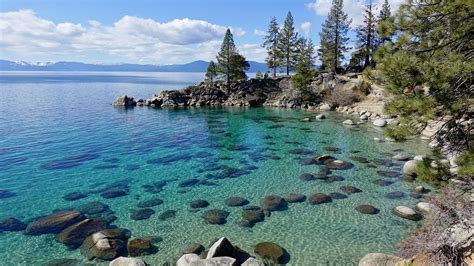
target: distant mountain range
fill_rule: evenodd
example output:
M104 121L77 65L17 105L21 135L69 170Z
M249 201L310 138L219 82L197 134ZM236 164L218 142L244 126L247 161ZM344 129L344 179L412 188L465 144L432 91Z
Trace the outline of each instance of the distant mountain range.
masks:
M148 64L144 65L138 64L112 64L108 65L104 64L91 64L76 62L71 62L39 63L34 63L22 61L16 61L18 62L4 60L0 60L0 71L103 71L126 72L206 72L208 64L208 62L200 60L184 64L160 65L154 65ZM266 64L253 61L249 61L250 67L247 72L253 73L258 71L265 72L267 69Z

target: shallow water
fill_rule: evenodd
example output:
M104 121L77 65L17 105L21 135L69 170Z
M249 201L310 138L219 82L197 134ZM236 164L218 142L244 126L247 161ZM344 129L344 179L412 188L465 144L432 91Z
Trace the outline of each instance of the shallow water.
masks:
M363 255L370 252L396 253L396 246L417 223L399 218L390 213L390 209L398 205L414 206L418 200L407 196L400 199L387 199L384 194L394 191L410 192L416 184L402 181L399 177L391 178L394 184L384 187L373 184L372 180L382 178L376 170L401 170L401 164L371 168L364 164L351 160L350 156L361 156L370 160L387 159L399 149L415 154L427 152L426 143L416 139L402 144L374 143L373 138L383 136L382 130L368 125L345 127L340 123L348 117L329 111L327 120L303 122L302 118L316 116L306 111L266 108L213 108L191 109L113 108L110 104L117 95L126 94L144 98L164 88L178 88L202 79L202 74L177 73L140 74L132 73L122 74L118 82L108 75L102 79L97 75L92 78L55 76L48 74L33 73L24 79L0 73L2 101L0 110L0 189L14 192L17 196L0 199L0 218L13 217L26 221L59 209L70 209L94 201L106 203L117 218L113 225L130 229L134 237L157 235L163 237L158 253L142 257L150 264L159 265L176 257L185 243L197 242L206 246L217 237L225 236L241 248L251 252L257 242L272 241L284 246L291 256L289 265L356 264ZM305 202L289 204L287 211L274 212L252 228L243 228L236 224L241 220L241 207L227 207L223 201L230 196L242 196L249 200L251 205L259 205L260 199L266 195L294 192L306 194L340 192L341 185L353 185L364 191L330 203L312 206ZM55 240L53 235L26 236L19 232L0 233L0 257L5 265L35 265L59 258L84 258L78 250L71 251ZM327 154L354 163L353 169L331 172L344 177L344 181L328 182L323 180L303 181L298 178L303 172L316 173L322 166L300 164L299 159L312 156L290 154L290 149L309 149L316 155ZM146 220L137 221L130 219L131 211L136 210L138 202L157 197L165 202L153 208L156 213ZM97 191L118 181L129 185L129 195L105 200ZM231 212L225 225L204 224L203 211L213 208L224 209ZM381 210L377 215L364 215L353 209L360 204L371 204ZM190 211L189 201L202 198L210 202L210 206L197 212ZM200 184L186 188L179 187L180 181L192 178L209 181L215 184ZM159 193L148 193L146 186L162 180L170 180ZM87 197L74 201L66 201L61 197L72 192L84 192ZM214 166L226 166L240 169L230 178L220 170ZM176 217L161 222L158 215L167 210L176 210ZM339 147L337 152L325 151L326 146Z

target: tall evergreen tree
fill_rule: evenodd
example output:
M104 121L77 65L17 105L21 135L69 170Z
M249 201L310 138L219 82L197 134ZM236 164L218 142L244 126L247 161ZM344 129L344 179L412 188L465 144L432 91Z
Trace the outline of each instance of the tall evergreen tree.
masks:
M286 74L289 75L290 71L295 65L298 52L297 48L298 38L298 34L295 29L292 15L290 11L289 11L285 20L283 28L280 30L278 42L278 54L282 61L282 65L286 67Z
M390 5L387 0L385 0L381 8L378 18L377 17L378 24L377 33L378 31L379 40L378 40L380 44L384 44L388 41L391 41L391 37L393 34L394 29L393 28L393 22L391 16L391 9Z
M206 81L208 81L211 85L212 87L214 80L218 73L216 72L218 71L217 66L214 62L214 61L211 60L208 66L206 74Z
M280 57L278 53L279 33L279 27L276 18L272 16L266 36L264 38L264 42L262 46L267 49L267 56L266 60L267 66L273 70L273 77L276 77L276 71L280 64Z
M402 116L400 127L411 130L419 123L423 123L438 116L448 115L448 119L437 139L441 146L455 150L472 149L474 145L472 135L472 126L462 123L463 119L472 116L472 100L474 96L474 87L472 83L474 70L474 59L472 33L474 29L472 2L466 1L450 1L410 0L401 6L392 27L397 29L397 37L395 41L387 43L377 51L377 71L381 74L387 89L397 96L395 100L387 105L387 112Z
M342 61L344 58L344 52L348 51L347 43L349 40L347 34L352 20L343 12L343 0L333 0L331 8L327 18L322 27L320 34L320 49L318 50L318 54L321 59L323 69L329 71L338 72Z
M364 15L364 24L360 26L357 30L357 48L359 51L359 55L363 56L364 63L362 68L366 68L366 67L374 65L373 56L377 47L378 42L376 36L376 23L375 16L373 12L373 6L371 0L368 5L365 6Z
M229 90L231 81L235 81L246 77L245 70L248 69L249 65L245 58L239 54L235 45L231 31L227 29L221 48L217 56L218 67L218 71L223 77L226 82L227 87Z
M300 37L298 41L298 49L297 60L296 64L294 68L298 73L306 74L310 72L313 67L315 63L314 48L314 46L311 39L307 39L303 37Z

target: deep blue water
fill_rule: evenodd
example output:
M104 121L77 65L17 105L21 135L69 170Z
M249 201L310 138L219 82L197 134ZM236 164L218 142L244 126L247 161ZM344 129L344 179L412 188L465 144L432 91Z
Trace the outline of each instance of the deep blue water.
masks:
M196 83L204 77L201 73L22 73L1 72L0 77L0 91L3 101L0 107L0 189L11 192L13 196L0 199L0 218L13 217L26 222L59 209L77 209L97 200L109 206L108 215L115 215L114 225L130 229L135 237L155 235L163 237L156 254L142 257L154 266L176 257L185 243L196 242L206 245L217 237L225 236L238 246L251 252L257 242L272 241L284 246L291 255L290 265L305 265L355 263L367 252L396 252L396 245L417 223L394 217L389 210L398 205L414 206L417 200L408 196L398 199L388 199L384 194L394 191L410 192L416 184L403 182L400 177L391 177L392 185L384 187L372 183L373 179L384 178L376 171L385 170L400 172L401 164L369 166L353 160L352 156L361 156L374 163L376 159L387 160L400 149L413 154L426 152L426 143L416 139L403 144L373 142L373 137L383 137L383 131L368 124L350 128L340 125L348 117L330 112L326 121L314 121L314 113L297 110L254 108L157 109L142 107L131 109L115 108L110 105L116 96L125 94L144 99L163 89L173 89ZM224 199L233 196L243 196L256 206L265 195L293 192L306 194L340 192L341 185L355 185L363 191L347 198L316 206L306 203L290 204L287 210L275 213L250 229L240 227L241 208L225 206ZM85 259L77 250L69 250L50 235L26 236L19 232L0 232L0 256L7 265L35 265L59 258ZM304 173L315 173L322 167L318 165L302 165L299 160L326 153L353 163L354 168L332 172L344 179L332 182L325 180L303 181L298 177ZM203 198L211 203L207 209L218 208L231 212L225 225L204 224L203 211L189 211L189 201ZM137 221L130 218L138 203L156 196L165 202L153 208L156 213L146 220ZM110 199L99 195L106 187L125 186L129 195ZM360 204L371 204L380 209L380 213L372 216L361 214L353 209ZM72 192L83 192L87 197L72 201L63 200L63 196ZM164 221L159 219L159 214L167 210L177 211L175 217ZM180 182L192 178L200 180L198 184L188 187L179 186ZM290 153L295 149L308 149L312 154L305 155ZM340 148L336 152L324 150L328 145ZM311 122L302 122L305 117L311 118Z

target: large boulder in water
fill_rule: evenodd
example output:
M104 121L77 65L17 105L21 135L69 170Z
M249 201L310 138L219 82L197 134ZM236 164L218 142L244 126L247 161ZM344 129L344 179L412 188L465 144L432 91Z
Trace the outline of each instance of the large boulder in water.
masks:
M146 255L154 253L156 249L152 244L150 240L144 239L132 239L128 241L128 254L131 256L139 256Z
M231 198L227 198L224 202L227 206L234 207L243 206L248 204L250 202L246 199L241 197L229 197Z
M371 205L365 204L364 204L356 207L356 210L361 213L366 214L376 214L380 211L379 210Z
M306 196L302 194L296 193L287 193L283 195L283 197L287 202L292 203L297 203L304 202L306 200Z
M421 215L411 208L404 206L398 206L392 209L392 213L402 218L410 220L417 221L421 219L422 218Z
M118 257L109 263L109 266L144 266L148 265L142 260L137 258L121 257Z
M235 248L227 238L223 237L219 239L210 247L208 253L207 251L206 259L217 257L223 257L227 256L229 257L233 257L235 253Z
M109 229L110 232L102 231L92 234L85 239L81 246L81 253L91 260L95 258L103 260L111 260L118 257L126 252L126 240L130 235L130 231L123 229Z
M102 220L85 219L68 227L59 233L56 237L57 240L62 243L71 248L75 248L79 247L88 236L99 231L106 229L108 226L107 222Z
M67 227L71 225L80 221L84 220L85 218L80 212L76 211L67 211L63 212L57 212L47 216L38 219L32 222L27 226L26 230L26 234L35 235L54 233L58 233Z
M136 105L136 102L133 97L129 97L125 95L124 96L120 96L117 98L115 100L112 104L114 106L127 107L131 107Z
M403 173L405 176L414 177L416 176L416 166L418 161L416 160L410 160L406 162L403 167Z
M278 211L284 209L287 205L286 201L282 198L278 196L274 195L271 195L263 197L260 202L263 210L272 211Z

